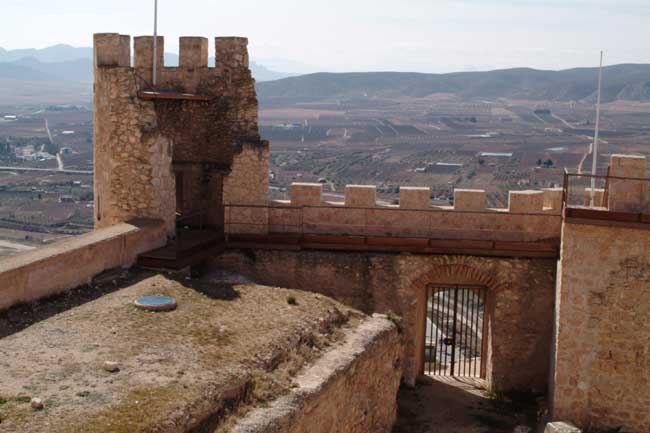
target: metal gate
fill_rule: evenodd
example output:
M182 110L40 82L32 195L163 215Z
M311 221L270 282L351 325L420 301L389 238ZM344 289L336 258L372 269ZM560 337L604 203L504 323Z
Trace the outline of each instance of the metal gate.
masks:
M465 377L485 377L485 365L484 358L486 339L485 305L487 289L480 286L450 285L448 286L428 286L427 291L427 311L425 339L425 373L431 375Z

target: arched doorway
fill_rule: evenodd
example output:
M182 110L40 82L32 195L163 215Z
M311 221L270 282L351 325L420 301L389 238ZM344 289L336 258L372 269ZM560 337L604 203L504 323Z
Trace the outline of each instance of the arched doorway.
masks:
M450 284L442 285L429 284L426 289L426 313L424 339L424 373L433 376L443 376L485 378L487 349L486 314L487 290L486 286Z
M455 348L457 355L461 350L460 359L466 361L464 376L467 375L471 364L471 379L492 390L493 382L493 368L494 320L496 297L501 287L492 274L469 264L464 257L458 257L449 263L440 264L419 275L413 282L418 297L416 319L416 332L414 345L407 348L415 359L415 375L429 375L429 367L432 376L437 367L438 373L451 374L451 343L459 342L447 340L449 352L440 356L441 344L445 344L445 340L435 345L427 336L438 339L437 331L431 332L431 313L435 314L432 322L443 320L443 313L450 319L448 324L439 323L439 328L449 329L448 333L452 335L445 335L441 338L453 338L453 318L456 314L456 308L474 309L474 326L467 336L474 335L474 345L466 344L462 341ZM446 302L444 309L429 308L431 297L437 302L449 301L448 310ZM454 307L453 297L458 287L458 306ZM458 376L458 364L454 358L454 376ZM431 359L433 355L433 347L439 349L435 361ZM461 306L464 300L469 300L469 306ZM467 329L462 327L464 341ZM481 345L477 348L477 334ZM460 374L463 375L462 364ZM437 310L438 318L434 317Z

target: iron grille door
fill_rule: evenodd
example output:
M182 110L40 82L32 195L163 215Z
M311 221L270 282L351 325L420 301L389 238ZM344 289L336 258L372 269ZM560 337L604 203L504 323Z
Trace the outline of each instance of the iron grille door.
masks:
M487 292L486 287L472 286L450 285L452 286L432 286L427 289L427 311L425 337L425 373L431 375L465 377L483 377L485 369L485 304Z

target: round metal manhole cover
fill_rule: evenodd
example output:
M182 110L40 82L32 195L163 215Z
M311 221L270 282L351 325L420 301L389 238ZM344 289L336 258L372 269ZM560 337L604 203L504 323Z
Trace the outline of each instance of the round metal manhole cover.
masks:
M135 306L141 309L151 311L170 311L175 309L177 305L175 298L167 296L157 295L151 296L143 296L135 301Z

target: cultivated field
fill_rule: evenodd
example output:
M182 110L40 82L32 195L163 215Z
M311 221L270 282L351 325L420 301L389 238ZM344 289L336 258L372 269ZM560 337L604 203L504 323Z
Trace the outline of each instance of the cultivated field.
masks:
M328 200L342 200L345 184L377 184L380 199L387 203L397 203L400 185L432 187L432 204L451 204L454 188L480 188L488 191L488 206L506 207L508 190L560 186L563 170L589 170L591 166L590 151L596 109L592 103L540 101L517 99L465 99L445 92L425 97L365 98L261 101L260 126L262 137L271 141L271 198L288 198L290 184L295 181L323 182ZM82 233L92 228L92 175L65 172L69 170L93 171L92 105L23 105L0 107L0 242L0 255L11 254L64 236ZM650 103L616 101L603 105L599 171L604 173L610 153L650 153ZM34 168L52 170L47 172L23 171ZM4 120L4 116L16 116L15 120Z

